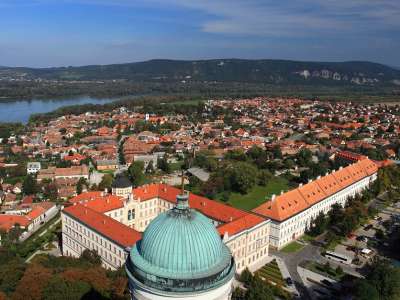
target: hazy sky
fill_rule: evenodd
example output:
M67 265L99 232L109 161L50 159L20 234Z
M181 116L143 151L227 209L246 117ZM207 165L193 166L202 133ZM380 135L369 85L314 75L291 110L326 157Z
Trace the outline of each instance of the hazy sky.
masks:
M400 66L400 0L0 0L0 65L11 66L33 66L38 67L72 65L103 64L138 61L156 58L189 59L222 58L278 58L282 59L338 61L345 60L368 60Z

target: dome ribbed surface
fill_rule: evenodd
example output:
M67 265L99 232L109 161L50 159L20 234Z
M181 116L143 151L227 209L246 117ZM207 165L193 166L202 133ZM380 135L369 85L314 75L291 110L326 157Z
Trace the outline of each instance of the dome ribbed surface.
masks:
M214 289L227 283L234 277L235 264L228 247L224 244L210 219L195 210L190 208L188 202L188 194L177 195L177 203L174 208L161 214L150 223L142 235L142 239L133 246L126 264L126 269L131 284L145 286L154 290L170 293L191 293L195 291L203 291Z
M221 262L224 253L223 244L214 226L210 220L201 214L193 210L189 210L184 213L177 213L173 209L158 216L155 220L153 220L145 231L138 250L143 259L153 265L171 272L183 273L205 271L217 265Z
M132 184L130 180L124 175L122 174L118 174L114 180L112 184L112 188L127 188L132 186Z

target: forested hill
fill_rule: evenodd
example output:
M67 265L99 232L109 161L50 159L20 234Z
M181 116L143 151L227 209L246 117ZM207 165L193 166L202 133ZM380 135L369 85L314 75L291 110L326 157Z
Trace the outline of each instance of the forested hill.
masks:
M0 67L0 79L14 79L77 80L83 81L102 80L118 80L168 82L241 82L284 84L339 85L400 85L400 70L376 63L355 61L347 62L307 62L280 60L253 60L231 59L216 59L212 60L183 61L179 60L152 60L143 62L108 65L97 65L77 67L47 68L40 69L28 68L16 68Z

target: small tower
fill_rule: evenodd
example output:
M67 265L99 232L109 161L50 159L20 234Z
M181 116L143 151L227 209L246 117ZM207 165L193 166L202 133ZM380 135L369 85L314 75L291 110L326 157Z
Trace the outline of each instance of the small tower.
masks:
M142 235L142 239L132 246L125 264L132 300L170 300L174 299L189 300L229 300L231 296L235 271L235 262L228 248L222 241L212 221L202 214L189 206L189 193L184 190L184 177L182 173L182 188L176 199L177 203L174 208L161 214L151 221Z
M132 192L132 184L130 180L123 174L118 174L114 180L112 186L112 194L118 196L122 197L126 199L127 199Z

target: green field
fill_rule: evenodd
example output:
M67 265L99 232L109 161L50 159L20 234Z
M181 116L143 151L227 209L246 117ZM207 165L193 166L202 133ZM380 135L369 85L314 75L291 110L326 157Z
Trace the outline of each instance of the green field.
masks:
M284 191L288 190L288 183L284 178L275 177L265 186L256 186L248 193L244 195L239 193L232 193L227 203L237 208L246 210L250 210L255 208L262 204L274 194L278 195L282 190Z
M296 252L300 250L305 246L295 241L282 248L282 250L281 251L285 253L291 253Z

